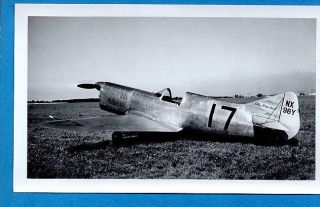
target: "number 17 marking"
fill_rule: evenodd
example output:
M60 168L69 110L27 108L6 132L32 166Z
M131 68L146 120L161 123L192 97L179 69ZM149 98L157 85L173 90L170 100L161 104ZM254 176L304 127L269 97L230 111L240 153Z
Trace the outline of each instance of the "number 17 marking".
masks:
M232 107L224 106L223 106L220 108L226 110L231 111L231 112L225 124L224 129L225 130L227 130L232 118L234 115L237 109ZM208 127L212 127L212 123L213 115L215 110L216 104L214 104L213 103L212 108L210 112L208 123Z

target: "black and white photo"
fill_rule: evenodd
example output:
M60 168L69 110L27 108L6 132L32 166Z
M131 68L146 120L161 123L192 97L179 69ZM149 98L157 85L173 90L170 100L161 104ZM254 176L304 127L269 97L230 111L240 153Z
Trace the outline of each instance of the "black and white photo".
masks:
M271 186L283 181L316 181L316 113L317 19L303 16L271 16L216 15L207 8L208 15L202 16L198 7L193 15L186 15L183 6L176 15L166 15L166 6L163 15L130 15L130 8L127 15L114 15L116 6L108 15L31 15L24 19L27 24L27 39L24 35L27 51L24 57L26 78L24 82L26 119L26 167L24 171L27 181L40 180L53 182L63 179L72 180L85 179L89 182L110 182L108 193L118 180L122 187L131 182L136 183L158 182L162 185L176 182L184 186L189 182L217 182L226 183L224 190L235 183L260 182ZM105 192L101 186L89 192ZM209 185L204 188L206 192L220 192L210 189ZM121 192L120 187L115 187L115 192ZM246 184L239 184L235 190Z

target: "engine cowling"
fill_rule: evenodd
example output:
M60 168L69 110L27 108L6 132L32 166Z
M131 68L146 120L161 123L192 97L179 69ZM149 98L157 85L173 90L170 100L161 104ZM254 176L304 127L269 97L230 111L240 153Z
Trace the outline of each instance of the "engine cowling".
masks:
M100 103L100 108L107 111L118 114L124 114L129 110L130 106L130 101L133 91L129 88L120 85L109 83L105 83L101 84L100 82L101 89L100 87L100 100L99 105Z

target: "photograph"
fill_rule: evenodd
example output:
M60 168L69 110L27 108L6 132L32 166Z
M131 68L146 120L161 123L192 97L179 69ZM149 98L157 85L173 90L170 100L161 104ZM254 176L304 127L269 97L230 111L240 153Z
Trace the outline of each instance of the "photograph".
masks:
M317 18L213 17L171 17L107 16L103 17L77 16L40 16L34 15L27 18L27 83L24 87L27 92L27 179L106 179L199 180L316 180L315 130L316 126L316 46Z

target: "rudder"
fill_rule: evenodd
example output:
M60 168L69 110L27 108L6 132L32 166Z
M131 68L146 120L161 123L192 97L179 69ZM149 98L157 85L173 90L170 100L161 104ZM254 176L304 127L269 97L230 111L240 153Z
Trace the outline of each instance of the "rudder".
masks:
M288 92L284 94L284 99L281 112L280 120L279 122L287 129L286 133L287 132L289 139L293 137L298 133L300 126L300 121L299 110L298 99L295 93L291 92Z

